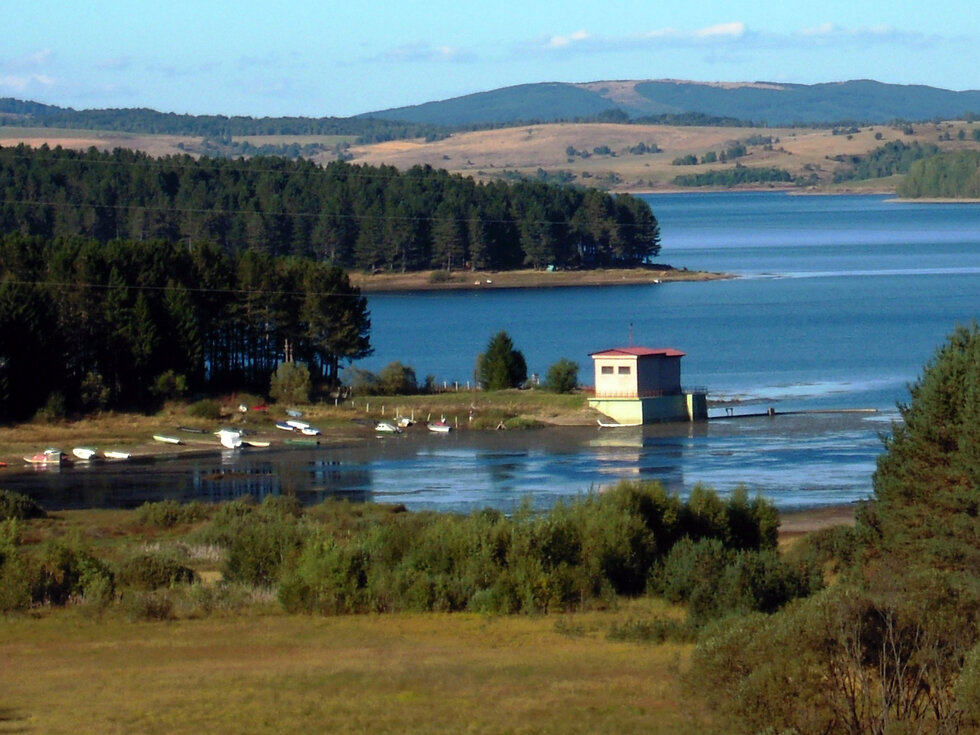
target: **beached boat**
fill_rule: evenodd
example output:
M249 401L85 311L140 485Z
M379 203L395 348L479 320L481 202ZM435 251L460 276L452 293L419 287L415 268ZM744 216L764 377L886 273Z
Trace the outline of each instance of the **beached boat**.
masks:
M248 439L242 438L242 444L250 447L257 448L266 448L270 446L272 442L263 440Z
M307 436L317 436L321 434L321 432L318 428L310 426L306 426L300 429L301 433Z
M398 427L403 428L401 429L407 428L415 423L413 418L406 417L398 417L397 422Z
M295 419L287 419L285 423L290 426L294 429L299 430L310 428L310 424L306 422Z
M97 449L90 447L75 447L72 451L73 455L80 460L85 461L90 461L95 459L99 459L99 453Z
M288 423L280 421L281 422L276 422L275 427L278 429L285 431L294 431L295 427Z
M183 443L181 439L177 437L169 435L159 434L154 434L152 438L156 441L164 443L179 445Z
M438 421L428 423L428 430L437 433L448 433L452 430L452 426L443 417Z
M59 466L63 464L70 463L71 461L67 454L59 449L52 448L48 448L40 452L29 457L25 456L24 459L28 464L43 466Z
M117 450L106 450L103 454L107 460L113 460L117 461L122 460L127 460L131 458L131 454L129 452L125 452Z
M306 446L319 444L319 439L312 437L308 437L300 438L299 437L295 438L286 439L285 444Z
M213 433L219 438L219 440L222 446L231 449L239 448L242 444L242 436L240 431L236 429L221 429Z
M401 433L401 429L393 423L386 421L379 421L375 426L375 431L379 433L390 434Z

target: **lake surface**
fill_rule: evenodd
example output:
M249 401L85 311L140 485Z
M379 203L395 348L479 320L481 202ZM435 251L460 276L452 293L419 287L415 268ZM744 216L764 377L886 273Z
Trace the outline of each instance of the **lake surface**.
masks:
M374 355L357 366L376 372L395 359L449 386L471 382L475 358L495 332L506 329L527 360L529 371L542 374L562 356L579 363L581 383L592 384L591 352L629 344L683 349L683 383L703 387L717 405L708 423L607 430L590 427L521 432L431 434L427 432L336 447L219 454L138 465L73 468L55 472L6 474L3 485L29 493L49 507L128 506L163 497L212 499L295 491L310 502L335 495L367 500L404 502L408 507L466 511L487 506L510 510L526 497L539 507L624 478L658 479L682 495L699 482L725 492L742 483L786 510L851 502L868 496L882 432L887 432L911 383L954 327L980 316L980 205L899 203L882 196L799 196L766 192L647 196L663 230L660 263L738 275L734 280L616 287L370 294ZM876 413L813 413L822 410L876 408ZM746 418L772 407L786 416Z

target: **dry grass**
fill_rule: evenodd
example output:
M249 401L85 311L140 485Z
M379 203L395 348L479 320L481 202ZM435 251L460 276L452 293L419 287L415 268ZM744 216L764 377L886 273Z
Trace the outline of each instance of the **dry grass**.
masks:
M865 126L853 135L835 134L831 128L755 128L561 123L459 133L441 141L403 140L350 147L356 164L393 165L403 170L422 163L480 179L495 178L506 169L533 176L540 167L548 172L570 171L577 183L588 184L614 174L620 181L613 188L623 191L672 190L674 176L735 166L734 162L687 166L672 166L674 158L722 151L732 142L759 135L777 139L770 151L753 145L739 164L783 168L797 177L817 173L821 189L840 190L830 182L838 162L831 160L838 155L863 155L892 140L937 144L944 149L978 148L972 136L975 126L961 121L916 124L911 135L897 127L887 125ZM1 131L0 146L11 146L21 142L79 148L94 146L107 150L117 147L140 149L154 155L179 154L181 142L190 151L199 146L201 139L187 136L143 135L107 132L8 127ZM349 136L244 136L256 145L318 142L331 146ZM567 156L568 146L585 152L605 145L617 155ZM628 149L641 143L658 145L662 152L630 156ZM884 180L871 184L878 191L893 191L895 181ZM313 157L322 164L334 159L331 152ZM868 190L869 184L857 184L846 188ZM966 140L957 140L961 130Z
M398 734L444 732L503 733L673 733L697 730L678 699L677 674L689 654L690 646L617 643L606 640L608 625L629 615L646 613L654 603L637 602L618 612L584 613L571 619L575 635L562 634L553 617L486 618L468 614L318 618L269 615L157 623L95 622L73 611L0 622L0 730L58 733L304 733L309 732Z

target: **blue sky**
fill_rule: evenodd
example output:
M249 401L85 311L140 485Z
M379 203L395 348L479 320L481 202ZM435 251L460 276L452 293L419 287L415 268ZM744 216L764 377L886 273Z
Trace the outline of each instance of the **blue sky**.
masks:
M487 3L463 0L272 2L210 0L147 2L140 0L34 0L30 3L8 0L0 46L0 95L78 108L143 106L165 111L196 114L342 116L441 99L523 83L673 78L703 81L775 81L813 83L865 78L891 83L928 85L958 90L980 89L980 14L974 0L947 0L934 4L871 0L764 1L748 4L708 0L685 2L495 0Z

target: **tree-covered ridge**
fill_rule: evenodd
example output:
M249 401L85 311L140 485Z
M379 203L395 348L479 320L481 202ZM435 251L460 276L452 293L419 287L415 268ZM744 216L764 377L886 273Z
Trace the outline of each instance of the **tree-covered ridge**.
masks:
M980 151L957 151L934 156L915 162L896 190L900 196L908 198L959 198L980 199Z
M149 108L97 109L78 110L0 97L0 126L9 125L49 128L62 128L140 133L197 136L216 139L233 136L276 135L342 135L356 137L358 143L368 143L410 138L440 139L450 134L450 129L442 125L377 119L366 117L351 118L269 117L254 118L249 116L195 115L160 112Z
M0 231L52 237L77 234L104 242L117 238L216 243L225 252L255 251L275 255L294 255L332 261L341 267L406 271L469 266L479 269L508 269L517 267L635 265L659 254L659 226L648 205L638 198L530 181L482 183L425 166L401 172L393 167L360 166L338 161L323 167L310 162L267 157L234 160L177 156L158 158L127 150L81 152L23 146L0 149Z
M251 250L228 255L209 243L169 243L158 240L101 242L72 236L52 240L13 234L0 237L0 420L23 419L49 403L64 411L90 411L109 407L138 406L185 391L249 389L265 393L270 375L284 359L305 363L315 381L336 381L340 363L370 354L369 317L365 300L340 267L302 258L278 258Z

